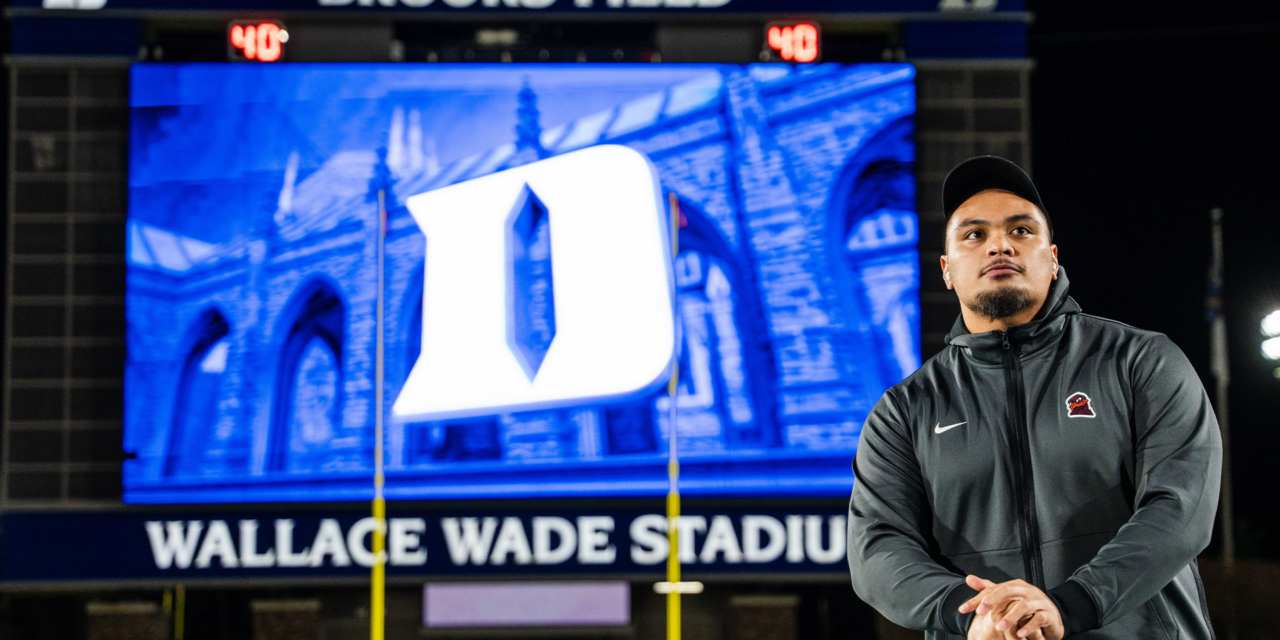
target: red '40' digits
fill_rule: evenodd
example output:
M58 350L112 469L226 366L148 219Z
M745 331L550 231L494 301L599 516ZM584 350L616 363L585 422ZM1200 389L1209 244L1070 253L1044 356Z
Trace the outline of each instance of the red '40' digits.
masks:
M269 22L265 22L255 25L233 25L230 30L230 40L233 47L242 51L245 59L266 62L273 62L279 60L283 52L282 44L288 41L288 33L280 25Z
M767 39L769 47L778 52L784 61L805 62L812 62L818 58L818 31L814 25L807 23L801 23L793 26L771 26L767 32Z

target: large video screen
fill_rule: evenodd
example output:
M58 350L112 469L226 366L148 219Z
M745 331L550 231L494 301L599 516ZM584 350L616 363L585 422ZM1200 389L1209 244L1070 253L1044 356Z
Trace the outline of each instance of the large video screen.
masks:
M675 428L683 494L707 496L847 496L860 427L881 393L920 365L913 128L914 69L904 64L820 65L302 65L138 64L132 70L125 408L125 500L133 504L363 500L372 497L377 411L382 406L388 499L657 496L666 492L670 433ZM673 372L679 376L674 407L666 387Z

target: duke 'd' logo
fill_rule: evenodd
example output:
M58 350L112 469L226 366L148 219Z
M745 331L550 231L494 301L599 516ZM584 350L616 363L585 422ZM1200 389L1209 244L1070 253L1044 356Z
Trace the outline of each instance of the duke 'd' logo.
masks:
M667 380L675 349L672 272L666 215L656 171L644 155L627 147L606 145L592 147L412 196L405 203L426 238L421 351L392 410L398 419L426 420L499 414L646 395Z
M1068 410L1068 417L1073 418L1095 418L1096 416L1091 406L1091 400L1089 396L1082 392L1076 392L1067 398L1065 402Z

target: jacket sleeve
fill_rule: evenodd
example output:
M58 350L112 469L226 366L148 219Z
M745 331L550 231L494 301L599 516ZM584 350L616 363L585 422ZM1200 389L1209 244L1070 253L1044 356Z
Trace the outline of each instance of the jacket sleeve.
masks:
M1069 635L1108 625L1155 596L1208 545L1214 523L1221 477L1222 446L1216 418L1199 378L1181 350L1162 334L1141 344L1131 365L1132 426L1135 442L1134 513L1112 540L1066 582L1048 593L1057 602Z
M974 614L960 615L957 608L976 592L964 584L964 577L940 565L928 551L933 518L922 475L909 434L910 426L892 401L892 390L882 398L869 415L862 431L854 464L855 481L850 503L847 549L853 587L858 596L894 623L910 628L943 631L964 635Z

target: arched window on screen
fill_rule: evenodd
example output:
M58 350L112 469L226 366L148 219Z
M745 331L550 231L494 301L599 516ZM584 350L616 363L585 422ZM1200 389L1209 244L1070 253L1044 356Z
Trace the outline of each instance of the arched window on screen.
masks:
M223 315L216 310L211 309L202 314L188 333L186 342L189 346L179 381L173 421L162 472L165 477L202 475L205 471L205 452L216 428L219 416L219 402L223 378L226 368L230 344L229 337L230 329Z
M680 329L678 421L682 452L692 455L746 448L778 446L780 440L773 414L774 363L768 348L766 328L751 268L729 245L716 223L693 204L681 198L680 252L674 263ZM670 401L665 389L638 405L613 407L604 412L609 453L666 452Z
M282 315L284 331L282 335L269 461L269 469L294 473L310 473L359 463L360 446L351 446L342 435L343 345L345 321L345 306L334 288L321 281L313 281L299 290Z
M852 316L869 328L857 348L863 352L855 355L857 361L875 364L865 369L867 383L878 393L904 379L920 366L918 218L916 214L915 163L912 120L905 117L882 128L847 161L830 199L830 225L836 281L842 286L841 298Z

